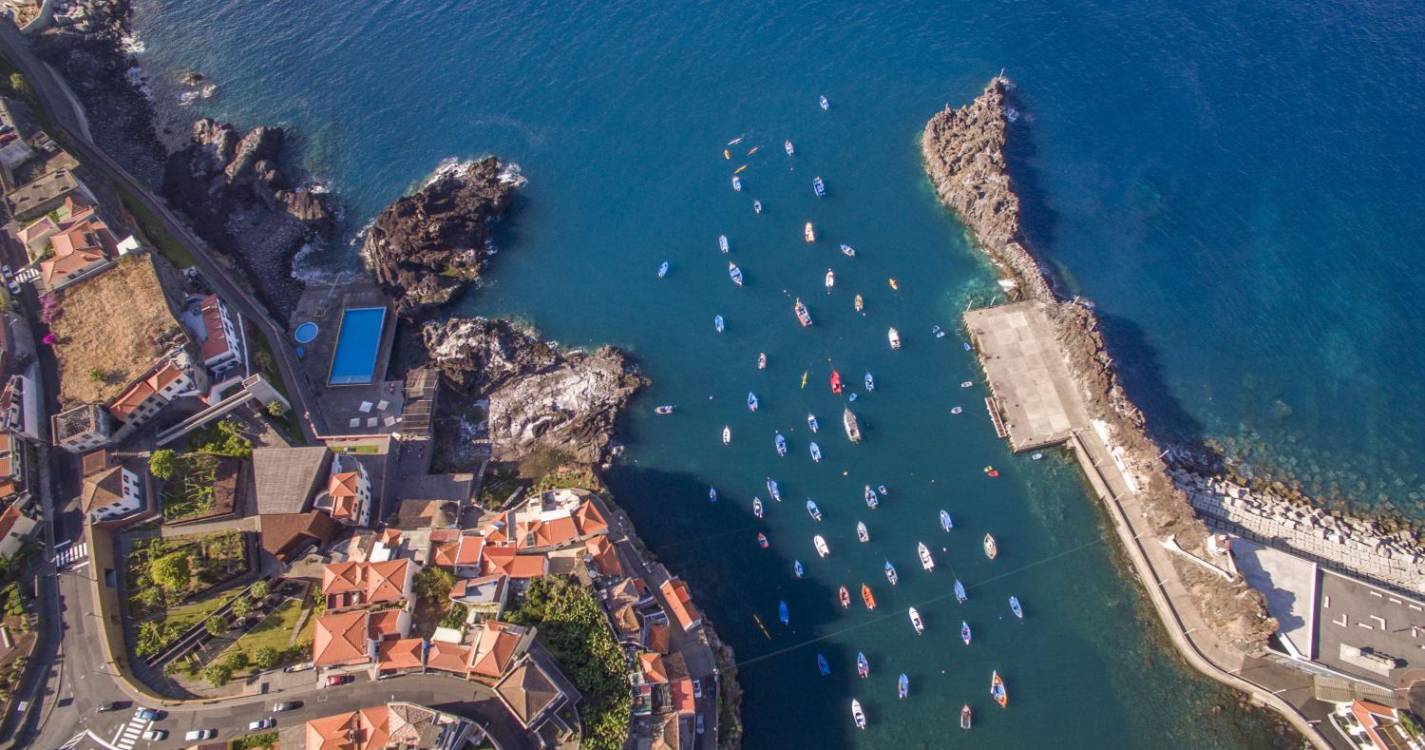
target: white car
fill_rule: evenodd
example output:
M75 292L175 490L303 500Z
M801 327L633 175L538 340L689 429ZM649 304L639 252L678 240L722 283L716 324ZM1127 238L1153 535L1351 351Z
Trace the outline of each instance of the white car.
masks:
M702 685L700 679L692 679L692 685L694 697L699 699L702 698Z
M269 717L249 722L248 729L250 731L255 731L269 728L275 725L275 720Z
M169 733L167 730L157 729L151 729L144 732L142 738L149 741L161 741L166 739Z
M211 739L216 736L217 732L213 729L200 729L187 732L183 738L187 741L195 741Z

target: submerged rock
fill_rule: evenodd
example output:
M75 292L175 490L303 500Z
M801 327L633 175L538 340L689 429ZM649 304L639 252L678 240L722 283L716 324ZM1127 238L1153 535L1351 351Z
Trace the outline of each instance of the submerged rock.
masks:
M378 215L367 232L361 253L381 287L392 297L397 313L410 319L453 300L472 282L478 279L488 255L492 253L491 224L505 213L515 188L520 184L497 159L490 157L443 170L419 191L395 200Z
M541 340L534 330L519 327L509 321L478 318L453 318L443 322L428 322L420 329L431 364L441 370L447 384L461 397L488 400L488 429L495 461L519 461L543 450L559 452L578 462L597 463L605 457L611 442L617 415L644 382L626 356L614 347L603 346L590 352L564 349Z

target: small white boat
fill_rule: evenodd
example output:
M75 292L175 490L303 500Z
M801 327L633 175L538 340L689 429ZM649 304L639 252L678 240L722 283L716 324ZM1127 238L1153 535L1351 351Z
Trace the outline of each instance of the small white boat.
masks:
M730 246L729 241L726 235L719 235L718 240L718 244L721 252L725 254L730 251Z
M663 261L660 266L657 274L660 279L664 278L668 272L669 268L669 262Z
M820 557L824 558L829 556L829 548L824 538L820 535L815 535L813 539L814 548Z
M810 430L814 433L818 432L819 428L819 425L814 414L809 413L807 416L807 423Z
M886 577L892 586L898 585L898 575L894 566L889 560L885 560L884 569Z
M759 215L762 211L762 205L760 200L754 200L753 205L754 212Z
M655 408L655 413L659 415L668 415L673 413L674 409L673 405L660 405Z
M788 140L784 140L784 149L787 155L790 156L794 155L795 151L792 141Z
M829 110L829 102L826 96L823 95L819 97L819 105L823 111Z
M862 312L864 308L864 300L861 294L857 293L854 298L853 306L856 312Z
M983 543L984 553L988 559L993 560L998 556L997 543L991 534L987 533L984 538Z
M759 407L759 400L753 392L749 392L747 396L747 406L750 412L756 412Z
M814 462L820 462L822 458L821 452L817 443L811 442L809 445L809 450L811 457Z
M865 543L869 542L869 532L864 522L858 521L856 527L856 531L859 542Z
M716 332L720 334L724 332L725 326L724 318L720 315L716 315L714 319L714 324Z
M735 285L740 287L743 286L743 274L739 267L735 263L729 262L728 269L729 276Z
M762 519L764 515L764 508L762 502L759 498L754 497L753 502L753 511L756 518Z
M1023 619L1024 617L1023 611L1020 603L1016 596L1011 595L1009 598L1009 605L1014 615L1019 619Z
M732 188L736 191L742 191L742 183L740 177L734 175L731 179Z
M897 328L891 327L888 330L887 336L890 347L893 350L899 350L901 347L901 341Z
M812 320L808 309L798 297L794 303L794 312L800 324L804 327L808 327L812 325Z
M722 441L724 445L729 445L731 441L731 433L730 426L725 426L722 432Z
M818 176L814 178L812 185L813 185L814 194L818 197L824 197L826 193L825 185L821 178Z
M835 284L835 275L833 269L828 269L824 278L824 285L828 293L831 292Z
M840 249L843 254L848 257L856 257L856 252L853 247L847 244L841 244Z
M918 544L917 550L920 561L924 570L930 573L934 568L934 562L928 547L923 542Z
M872 392L875 388L875 382L872 375L869 371L864 374L864 384L866 392Z
M962 625L961 634L962 640L966 646L970 645L972 640L972 633L970 627L966 622L962 621Z
M853 699L851 703L851 709L854 723L858 729L865 730L867 723L866 717L858 700Z
M709 487L708 496L710 502L717 502L718 498L718 494L715 487Z
M807 221L804 227L804 239L806 243L814 243L816 239L815 229L811 221Z
M939 519L941 527L946 532L953 530L953 522L949 513L942 508L939 512Z
M767 358L765 353L759 353L757 364L758 370L765 370L767 365Z
M908 611L909 618L917 635L921 635L923 633L924 627L921 617L918 611L915 607L910 607Z
M871 509L874 509L878 508L879 502L879 495L867 484L864 491L864 497L866 505Z
M809 514L814 521L818 522L822 521L822 515L817 505L813 499L807 499L806 508Z
M857 418L853 412L849 408L844 408L843 415L843 426L849 440L854 443L859 443L862 437Z
M769 477L766 481L766 485L770 496L774 501L781 502L782 498L778 483Z
M784 437L780 432L776 432L774 439L774 446L779 456L785 456L787 451L787 445Z

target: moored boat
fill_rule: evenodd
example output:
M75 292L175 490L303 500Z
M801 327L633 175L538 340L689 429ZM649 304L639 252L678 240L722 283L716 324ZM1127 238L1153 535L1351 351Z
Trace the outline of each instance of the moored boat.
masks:
M868 677L870 672L869 663L863 652L858 652L857 659L858 675L863 678Z
M721 251L723 254L729 253L730 249L729 241L726 235L719 235L718 240L718 244Z
M843 409L843 426L849 440L854 443L860 442L861 438L861 432L859 428L859 424L856 415L848 408Z
M793 143L789 139L784 141L784 149L787 155L790 156L794 155L795 151Z
M731 179L732 188L736 191L742 191L742 183L740 177L734 175Z
M820 462L822 459L822 455L819 447L817 443L813 441L809 445L809 452L811 457L814 462Z
M856 253L855 249L851 246L843 243L839 246L842 253L844 255L847 257L855 257Z
M998 552L997 547L997 543L991 534L987 533L984 538L983 543L984 553L988 559L993 560L997 557Z
M762 211L762 205L760 200L753 200L753 209L756 214L760 214Z
M928 572L933 571L934 567L934 562L929 549L924 543L918 543L917 548L918 556L924 570Z
M965 587L957 577L954 582L954 592L958 602L962 604L967 601L967 593Z
M806 503L806 509L807 511L814 521L820 522L822 519L822 515L817 505L814 500L808 499Z
M767 477L766 484L770 496L774 501L781 502L781 495L778 483L774 480Z
M904 673L900 673L897 683L897 694L899 699L905 699L908 695L909 685L908 676Z
M750 412L754 412L758 411L759 405L759 401L755 394L749 391L747 395L747 406Z
M710 502L717 502L718 498L718 494L715 487L709 487L708 496Z
M817 197L824 197L826 193L825 185L821 178L818 176L813 179L812 185L814 193Z
M780 622L784 625L789 624L789 611L787 603L783 600L779 601L778 612Z
M972 708L967 704L962 706L960 714L960 728L963 730L969 730L972 725Z
M663 261L660 266L657 274L660 279L664 278L667 274L669 269L669 261Z
M759 354L757 362L757 366L760 371L766 369L767 363L767 358L765 352Z
M876 601L872 590L869 585L862 583L861 592L864 606L869 610L874 610L876 607Z
M851 703L851 709L854 723L857 728L861 730L865 730L867 725L866 717L858 700L853 699Z
M754 497L753 502L753 511L756 518L760 519L764 517L764 508L762 502L759 498Z
M885 484L881 484L877 486L878 493L882 496L888 495L888 490Z
M842 380L838 370L833 369L830 376L830 385L831 391L835 394L841 394L843 390Z
M722 432L722 441L724 445L729 445L731 441L731 435L730 426L725 426Z
M668 415L673 413L674 409L673 405L660 405L655 408L655 413L661 415Z
M971 630L966 622L962 621L961 636L965 645L970 645L972 638Z
M728 267L728 274L734 284L740 287L743 286L743 274L740 268L735 263L729 262Z
M888 284L893 291L898 291L899 289L898 280L891 276L888 280Z
M752 156L760 150L760 145L754 146L747 152L746 156Z
M953 530L953 521L949 513L942 508L939 512L939 519L941 527L946 532Z
M723 317L720 314L715 316L714 321L714 325L716 332L720 334L724 332L725 328L725 322Z
M1007 707L1007 692L1003 680L996 670L992 675L990 693L996 702L1003 708Z
M917 635L921 635L924 630L924 624L919 612L915 607L910 607L908 610L908 616L913 627Z
M796 578L801 578L805 575L805 570L803 564L798 560L794 560L794 574Z
M865 373L863 380L865 389L868 393L874 391L875 387L875 382L872 375L869 371Z
M834 287L835 283L835 275L833 269L828 268L824 278L824 285L828 293L830 293Z
M863 543L869 542L869 532L864 522L858 521L856 527L856 533L859 541Z
M901 341L897 328L891 327L888 330L887 336L890 347L893 350L899 350L901 347Z
M898 582L898 575L896 570L892 563L888 560L886 560L884 566L885 575L889 583L894 587Z
M851 601L849 592L846 586L842 585L839 589L838 596L840 603L843 608L849 608L850 602Z
M816 242L816 236L813 223L809 221L805 223L804 230L804 239L807 244Z
M785 438L781 434L780 432L777 432L774 437L774 446L779 456L785 456L787 451L787 446Z
M808 327L812 325L812 319L806 306L799 298L796 298L794 304L794 312L800 324L804 327Z
M824 538L820 535L815 535L813 539L814 547L820 557L826 558L825 557L829 556L829 547Z
M807 419L807 423L810 430L814 433L819 432L819 425L814 414L808 412Z
M823 111L829 110L829 102L826 96L823 95L819 97L819 105Z
M869 485L865 485L864 496L866 505L873 510L877 508L879 504L879 496Z
M756 539L759 547L765 550L769 548L769 541L764 532L757 532Z
M1016 596L1012 595L1009 598L1009 604L1013 614L1019 619L1023 619L1024 617L1023 611L1020 603Z
M854 299L853 306L856 312L862 312L864 308L864 301L862 295L858 293Z
M826 658L823 654L819 653L817 655L817 662L819 674L824 677L829 676L831 670L828 662Z

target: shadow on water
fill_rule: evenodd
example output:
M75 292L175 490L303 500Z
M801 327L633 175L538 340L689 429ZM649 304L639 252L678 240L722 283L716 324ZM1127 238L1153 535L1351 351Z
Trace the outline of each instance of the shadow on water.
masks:
M1020 220L1023 239L1043 264L1048 262L1045 252L1054 246L1059 217L1049 204L1037 171L1033 165L1038 157L1038 150L1033 130L1022 113L1026 112L1028 104L1020 96L1018 89L1011 89L1006 97L1006 106L1022 114L1014 121L1009 123L1006 129L1005 162L1012 186L1020 200ZM1051 283L1058 284L1057 280L1051 279Z
M1143 329L1136 323L1124 317L1104 312L1101 307L1097 312L1106 342L1115 359L1122 384L1128 396L1146 415L1150 436L1161 443L1165 441L1195 447L1201 446L1204 437L1202 424L1187 412L1171 392L1166 383L1162 362L1155 347L1149 343Z
M714 506L707 499L708 484L688 474L620 464L606 472L605 479L620 506L628 513L653 558L690 583L695 600L723 640L735 649L744 705L781 706L781 711L743 711L748 747L847 747L855 730L850 720L849 699L856 695L855 654L829 641L815 642L843 616L834 588L810 577L797 579L793 572L793 539L779 539L769 533L770 549L762 550L754 539L762 526L750 510L750 498L721 496ZM829 677L819 677L816 654L824 653L832 670ZM787 601L791 620L785 627L778 622L778 601ZM794 500L790 499L767 512L793 512ZM874 722L873 706L861 696ZM874 668L876 655L868 652Z

